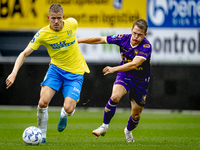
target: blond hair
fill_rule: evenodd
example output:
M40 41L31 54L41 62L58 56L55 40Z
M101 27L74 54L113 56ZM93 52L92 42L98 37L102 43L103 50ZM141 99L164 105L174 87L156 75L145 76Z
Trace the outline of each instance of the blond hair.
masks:
M52 12L57 13L59 12L62 12L63 14L63 7L59 4L52 4L49 8L49 15L51 11Z

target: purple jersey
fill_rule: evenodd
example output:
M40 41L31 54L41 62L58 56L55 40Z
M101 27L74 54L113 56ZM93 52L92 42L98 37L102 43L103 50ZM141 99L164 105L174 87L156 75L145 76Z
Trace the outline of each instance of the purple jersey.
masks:
M142 57L145 59L147 59L141 64L143 65L138 66L137 69L134 69L129 71L123 72L127 75L126 76L135 80L135 79L139 82L148 80L148 77L150 77L150 60L152 49L150 42L145 38L142 41L139 45L133 48L130 42L132 34L119 34L117 35L107 36L107 43L110 44L115 44L119 46L122 59L120 65L122 65L133 60L136 56Z

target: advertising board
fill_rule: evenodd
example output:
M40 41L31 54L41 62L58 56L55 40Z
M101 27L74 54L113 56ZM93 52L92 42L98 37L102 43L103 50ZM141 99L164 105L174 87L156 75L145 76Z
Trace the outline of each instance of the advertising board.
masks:
M65 18L74 17L79 23L79 27L130 27L134 21L140 18L146 19L146 0L135 1L119 0L0 0L0 30L37 30L49 24L49 22L47 18L49 6L54 3L58 3L62 5L64 9Z
M148 0L147 5L147 17L149 25L148 38L150 42L151 42L153 46L152 59L152 63L161 64L170 64L168 63L175 64L200 64L200 5L200 0Z

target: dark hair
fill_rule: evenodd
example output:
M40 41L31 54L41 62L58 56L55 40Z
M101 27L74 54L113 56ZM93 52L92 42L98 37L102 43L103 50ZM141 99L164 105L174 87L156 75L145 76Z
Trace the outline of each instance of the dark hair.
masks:
M135 21L132 28L134 28L136 26L145 31L143 32L146 33L148 28L148 24L146 20L142 19L137 19L139 20Z
M54 13L61 12L63 13L63 7L59 4L52 4L49 8L49 15L51 11L52 12L56 12Z

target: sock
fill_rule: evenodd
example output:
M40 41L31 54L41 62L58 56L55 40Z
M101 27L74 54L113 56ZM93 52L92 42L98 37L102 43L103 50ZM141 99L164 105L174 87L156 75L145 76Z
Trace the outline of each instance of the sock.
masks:
M102 125L107 131L109 124L107 124L103 123Z
M115 113L116 109L118 103L114 102L110 99L109 100L105 108L103 122L105 124L109 124L111 120Z
M127 134L131 132L131 131L128 130L126 126L125 131L126 135Z
M42 132L42 138L46 138L47 127L48 117L48 107L46 108L40 108L38 104L37 112L38 126L39 128Z
M61 112L61 117L64 118L69 117L67 116L72 116L74 114L75 110L74 108L74 111L70 114L68 114L64 109L64 107L62 107Z
M136 128L139 123L139 118L138 120L134 120L132 117L131 115L128 121L127 128L128 131L131 131Z

